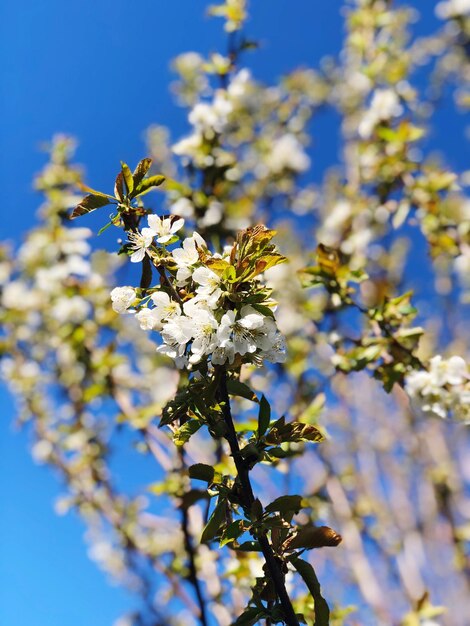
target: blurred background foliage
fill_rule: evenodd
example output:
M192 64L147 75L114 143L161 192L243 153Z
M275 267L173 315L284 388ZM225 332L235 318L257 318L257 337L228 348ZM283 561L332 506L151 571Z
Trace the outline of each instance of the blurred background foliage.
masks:
M19 209L32 201L17 181L23 157L13 150L5 186L5 238L0 265L2 292L2 373L17 400L16 421L27 426L34 460L54 466L64 488L55 508L62 513L74 509L85 522L90 556L116 580L140 596L119 624L202 624L191 562L197 566L209 614L207 623L230 624L244 608L250 585L261 570L257 555L224 549L216 560L206 544L197 546L208 510L204 495L194 492L181 456L155 421L176 390L179 374L129 318L116 316L110 306L110 287L136 280L129 265L97 248L115 249L116 231L111 227L97 239L90 234L106 224L106 207L72 226L67 217L82 195L76 184L82 181L109 192L119 158L134 164L146 154L168 181L145 199L157 212L181 215L214 245L258 221L278 229L277 243L290 262L267 272L279 306L276 317L287 340L287 363L261 370L246 368L243 379L270 399L272 411L321 428L327 439L318 445L291 444L274 469L256 468L255 481L264 503L286 492L302 492L309 505L297 517L297 524L329 524L344 537L339 548L315 551L311 557L332 611L331 624L467 625L470 575L468 547L470 515L468 449L468 371L455 356L468 360L468 304L470 296L470 221L468 139L470 6L463 0L425 4L364 0L306 10L303 3L273 3L272 11L230 0L208 10L220 20L202 21L203 7L180 2L185 21L162 16L158 28L146 18L124 25L144 42L127 53L121 12L117 36L107 23L104 33L127 59L111 73L99 54L85 52L86 44L56 23L57 56L64 45L66 67L38 85L31 101L49 112L67 107L67 98L50 101L45 86L66 80L74 85L74 63L87 64L87 77L66 92L79 106L69 124L83 142L87 174L75 162L73 138L57 134L48 145L49 161L35 178L35 190L43 196L37 219ZM184 446L190 463L210 462L223 472L229 459L201 436ZM156 114L152 96L170 83L164 66L173 55L170 91L182 111L174 114L167 99ZM292 592L310 624L316 618L308 594L292 584ZM105 46L98 15L89 9L87 34ZM164 53L154 55L148 42L166 29ZM250 405L240 399L236 410L250 423ZM307 54L316 31L325 48ZM184 32L189 32L196 51L186 51ZM22 139L6 129L7 146ZM20 96L21 78L8 105ZM137 145L145 126L146 149ZM297 50L303 67L293 68ZM30 127L21 130L31 146ZM18 557L24 564L28 556L19 548ZM45 132L39 119L33 133ZM121 103L132 99L131 111Z

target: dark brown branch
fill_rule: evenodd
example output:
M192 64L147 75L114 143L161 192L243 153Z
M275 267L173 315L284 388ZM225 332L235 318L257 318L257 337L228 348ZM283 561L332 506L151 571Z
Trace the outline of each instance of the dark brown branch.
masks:
M218 371L219 378L218 387L218 395L222 405L223 415L227 430L225 437L229 445L236 468L241 487L243 508L249 513L255 499L249 475L249 470L240 453L240 449L230 407L230 400L227 387L227 372L223 366ZM276 558L266 534L261 534L257 536L266 565L284 614L284 619L287 626L300 626L285 586L284 575L279 562Z
M208 626L208 622L205 602L196 566L196 554L189 528L188 510L183 497L180 508L182 519L181 523L183 532L185 549L188 559L189 574L188 579L194 589L196 595L199 608L199 620L202 626ZM179 452L182 468L185 468L184 452L183 448L179 448Z

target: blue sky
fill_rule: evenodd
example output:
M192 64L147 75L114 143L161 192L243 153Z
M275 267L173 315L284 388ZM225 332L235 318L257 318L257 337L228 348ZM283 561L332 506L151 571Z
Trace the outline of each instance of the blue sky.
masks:
M97 188L109 188L121 158L133 165L145 155L143 132L152 123L168 124L175 138L185 131L184 111L175 107L167 88L171 79L168 61L178 53L189 50L205 52L225 49L225 37L219 20L205 18L203 0L81 0L77 2L27 0L21 3L4 2L0 12L2 30L0 40L4 61L0 74L5 93L0 103L3 163L0 172L2 195L0 237L18 240L34 223L38 199L31 186L32 177L45 161L37 147L57 132L73 133L80 141L77 160L86 166L88 182ZM3 414L0 424L0 486L5 504L0 519L0 624L11 626L109 626L124 611L136 605L131 595L107 584L104 576L87 557L82 525L73 514L61 519L53 513L53 501L61 491L56 477L46 468L33 465L28 452L28 435L13 432L14 407L7 395L0 389ZM245 58L256 77L269 81L298 65L316 65L323 55L337 53L342 37L341 0L255 0L247 34L261 41L261 50ZM314 125L313 174L317 181L326 166L338 160L334 117L326 117ZM445 105L439 114L444 130L431 138L444 142L444 149L462 132L462 119L450 120ZM411 3L426 14L421 29L425 32L435 23L429 1L423 0ZM466 157L464 145L453 150L451 165L462 169Z

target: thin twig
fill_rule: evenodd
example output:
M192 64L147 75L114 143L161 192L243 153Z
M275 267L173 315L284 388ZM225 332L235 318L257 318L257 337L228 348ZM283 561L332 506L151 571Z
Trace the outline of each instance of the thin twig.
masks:
M182 518L181 522L184 539L185 550L188 557L189 574L188 579L194 589L199 607L199 619L202 626L208 626L208 622L206 610L206 605L199 578L196 563L196 552L189 529L189 519L187 507L182 497L180 508ZM185 468L184 450L180 447L179 454L182 469Z

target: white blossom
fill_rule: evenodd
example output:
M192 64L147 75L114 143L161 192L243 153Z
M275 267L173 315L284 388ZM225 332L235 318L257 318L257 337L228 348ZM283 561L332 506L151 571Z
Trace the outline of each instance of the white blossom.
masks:
M374 129L380 122L387 121L402 114L403 108L400 103L399 98L395 91L388 89L377 89L374 93L369 109L365 113L359 125L358 132L361 138L366 139L370 138Z
M134 251L129 259L134 263L142 261L149 247L152 243L156 232L150 228L143 228L141 232L128 232L128 239L131 244L130 248Z
M200 133L196 132L184 138L172 146L172 150L175 155L182 156L186 156L191 158L195 158L198 154L204 140L203 136Z
M445 361L439 354L430 359L429 370L413 371L406 377L405 388L412 401L426 413L432 413L444 419L450 415L467 422L470 418L470 376L467 365L461 357L454 356Z
M136 317L142 330L161 330L160 320L156 314L154 309L143 308L136 313Z
M179 285L184 285L191 275L192 273L191 267L199 261L199 254L196 243L196 239L194 236L185 239L182 243L182 247L173 250L172 255L178 267L177 276L177 281Z
M189 115L189 122L199 131L205 133L208 131L213 131L220 133L224 130L229 116L233 110L233 106L224 91L220 89L217 93L212 103L202 102L196 104Z
M241 311L239 319L236 319L236 311L228 311L222 318L218 335L218 342L220 346L224 348L233 343L233 350L242 356L248 353L253 353L257 351L258 346L255 340L254 330L263 326L264 322L264 317L249 306L244 306Z
M265 159L265 164L272 173L279 174L285 170L289 170L300 173L308 169L310 165L310 160L308 156L305 152L302 145L295 135L288 133L273 142L269 153Z
M83 322L89 314L91 310L91 306L89 302L80 296L76 295L69 298L65 297L57 299L51 310L52 317L61 323L70 322L77 324Z
M193 331L193 325L190 319L185 316L177 316L172 317L163 325L162 336L164 341L167 345L177 347L180 356L184 353L184 349L187 343L191 340Z
M454 17L462 16L470 14L470 0L450 0L438 3L435 10L437 16L441 19L446 19Z
M114 288L111 293L112 306L113 310L119 313L124 313L132 304L136 298L136 292L132 287L128 286Z
M206 309L195 309L191 319L193 340L191 346L191 352L190 363L197 363L201 360L203 356L209 354L216 346L216 333L218 326L217 321L212 313Z
M167 320L173 317L181 315L181 307L179 303L172 299L170 297L166 292L158 291L151 296L151 298L155 306L152 310L156 319L160 324L163 320Z
M285 362L287 357L286 352L286 342L284 337L281 333L277 332L273 338L274 340L270 348L263 352L262 356L266 360L273 363L281 363Z
M246 105L250 102L248 94L249 87L251 83L251 75L249 69L244 68L234 75L229 84L227 90L228 95L232 101Z
M201 289L194 297L184 303L183 307L185 314L191 317L194 313L194 310L203 308L209 310L213 310L217 308L221 293L220 288L212 292Z
M161 218L157 215L153 214L148 216L148 221L149 227L157 238L157 243L166 243L171 240L174 234L184 226L184 219L180 219L174 220L170 217L166 218Z
M190 219L194 217L194 206L192 202L187 198L181 197L173 203L170 207L170 212L175 215L177 215Z
M222 219L223 213L223 205L219 202L215 201L211 201L208 206L207 209L199 222L202 227L208 227L220 223Z
M199 294L205 295L216 294L217 299L221 296L222 292L220 288L221 278L214 272L206 267L202 266L194 270L192 277L193 281L199 285L195 291Z

